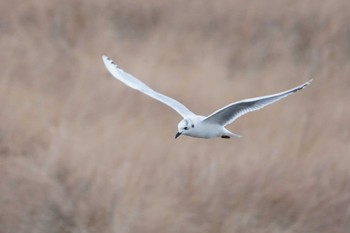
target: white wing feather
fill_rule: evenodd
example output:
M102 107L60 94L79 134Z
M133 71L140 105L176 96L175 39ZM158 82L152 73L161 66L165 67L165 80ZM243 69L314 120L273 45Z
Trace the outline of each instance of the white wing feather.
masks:
M167 105L173 109L180 114L183 118L194 115L189 109L175 99L169 97L155 91L139 80L138 79L119 68L118 67L113 61L106 56L102 56L103 61L106 67L111 74L126 85L143 93Z
M224 126L230 124L240 117L244 115L249 112L255 111L263 108L264 107L280 100L295 92L303 89L311 83L312 79L307 82L297 87L284 92L279 93L271 95L253 98L247 99L242 100L228 105L216 111L202 121L209 123L222 125Z

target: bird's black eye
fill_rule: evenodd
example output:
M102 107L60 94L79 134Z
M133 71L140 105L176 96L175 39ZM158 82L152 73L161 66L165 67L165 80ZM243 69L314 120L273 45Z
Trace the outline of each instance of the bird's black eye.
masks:
M191 127L194 128L194 124L193 123Z
M184 127L184 130L187 130L188 128L189 127Z

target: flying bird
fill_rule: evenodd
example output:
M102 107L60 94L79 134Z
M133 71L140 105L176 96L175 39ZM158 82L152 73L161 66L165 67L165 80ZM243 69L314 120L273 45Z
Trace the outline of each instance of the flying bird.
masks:
M280 100L308 86L312 81L312 79L301 85L289 90L275 94L259 97L246 99L232 103L214 112L208 116L197 115L192 112L185 106L183 104L172 98L155 91L138 79L118 67L111 59L106 56L102 56L103 61L107 69L114 77L122 82L126 85L143 93L169 106L184 118L178 123L177 129L178 128L175 138L179 137L181 135L185 135L200 138L210 138L219 137L223 138L240 137L241 136L227 130L225 126L234 122L238 118L249 112L255 111Z

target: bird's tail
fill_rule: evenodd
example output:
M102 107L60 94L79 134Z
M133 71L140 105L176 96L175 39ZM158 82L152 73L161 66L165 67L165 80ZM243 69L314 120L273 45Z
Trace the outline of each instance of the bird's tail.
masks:
M223 138L231 138L232 137L241 138L242 136L229 131L230 130L225 129L226 132L225 133L222 137Z

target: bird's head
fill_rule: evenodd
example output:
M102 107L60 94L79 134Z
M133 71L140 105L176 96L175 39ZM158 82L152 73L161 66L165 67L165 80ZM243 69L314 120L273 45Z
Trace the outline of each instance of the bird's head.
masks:
M178 125L178 131L175 136L175 138L179 137L182 134L186 135L190 134L191 130L195 127L194 123L190 120L188 119L184 119L180 121Z

